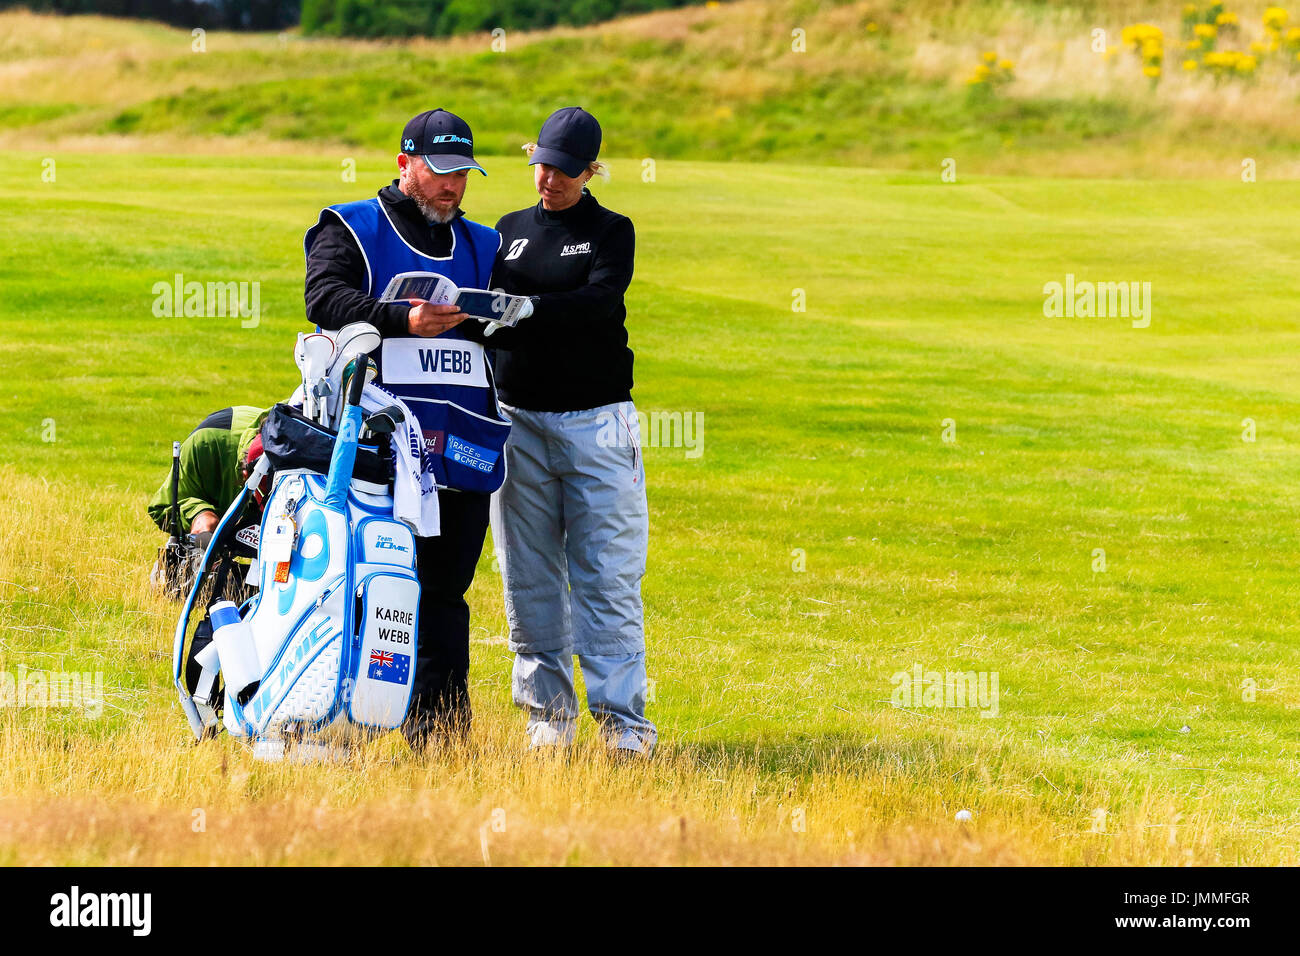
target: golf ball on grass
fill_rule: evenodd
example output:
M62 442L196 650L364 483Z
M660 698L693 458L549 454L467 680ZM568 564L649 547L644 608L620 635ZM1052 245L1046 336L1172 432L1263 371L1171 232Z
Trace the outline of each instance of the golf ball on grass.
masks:
M972 818L972 813L967 809L961 809L954 815L957 822L969 822Z

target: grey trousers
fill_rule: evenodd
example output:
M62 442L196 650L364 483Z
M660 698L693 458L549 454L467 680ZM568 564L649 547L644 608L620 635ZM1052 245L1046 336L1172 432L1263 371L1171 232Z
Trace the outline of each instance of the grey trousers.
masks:
M576 412L536 412L502 405L513 426L505 449L507 477L491 503L491 528L503 579L510 648L516 655L512 676L512 699L528 714L528 734L533 746L566 745L573 740L579 711L573 682L573 655L579 658L590 710L608 746L650 754L657 740L656 727L645 718L646 675L641 580L644 575L648 537L648 513L639 432L634 404L627 402Z

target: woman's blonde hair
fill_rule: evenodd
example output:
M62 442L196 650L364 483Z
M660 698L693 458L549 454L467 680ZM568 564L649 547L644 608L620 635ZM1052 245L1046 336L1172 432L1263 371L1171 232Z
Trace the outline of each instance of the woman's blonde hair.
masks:
M607 181L611 178L607 165L599 161L593 161L587 165L587 171L594 176L598 176ZM522 146L523 150L530 159L537 148L537 143L530 142Z

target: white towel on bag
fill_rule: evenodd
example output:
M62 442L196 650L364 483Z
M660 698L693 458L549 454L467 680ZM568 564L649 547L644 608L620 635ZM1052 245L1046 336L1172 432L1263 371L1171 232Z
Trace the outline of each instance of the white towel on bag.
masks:
M404 413L403 421L398 423L390 438L395 470L393 493L395 518L409 525L417 536L436 536L440 534L440 515L438 494L432 473L425 469L425 441L416 416L401 399L376 384L367 384L362 393L361 406L364 412L373 412L390 405L398 405Z

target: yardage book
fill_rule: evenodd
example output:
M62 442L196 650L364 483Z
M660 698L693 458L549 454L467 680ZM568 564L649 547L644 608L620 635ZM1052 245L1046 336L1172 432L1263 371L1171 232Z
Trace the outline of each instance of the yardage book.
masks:
M521 319L532 314L532 304L528 297L511 295L499 291L459 288L449 278L437 273L416 271L397 274L391 279L380 298L384 302L420 299L435 304L454 304L460 306L462 311L478 320L513 327Z

